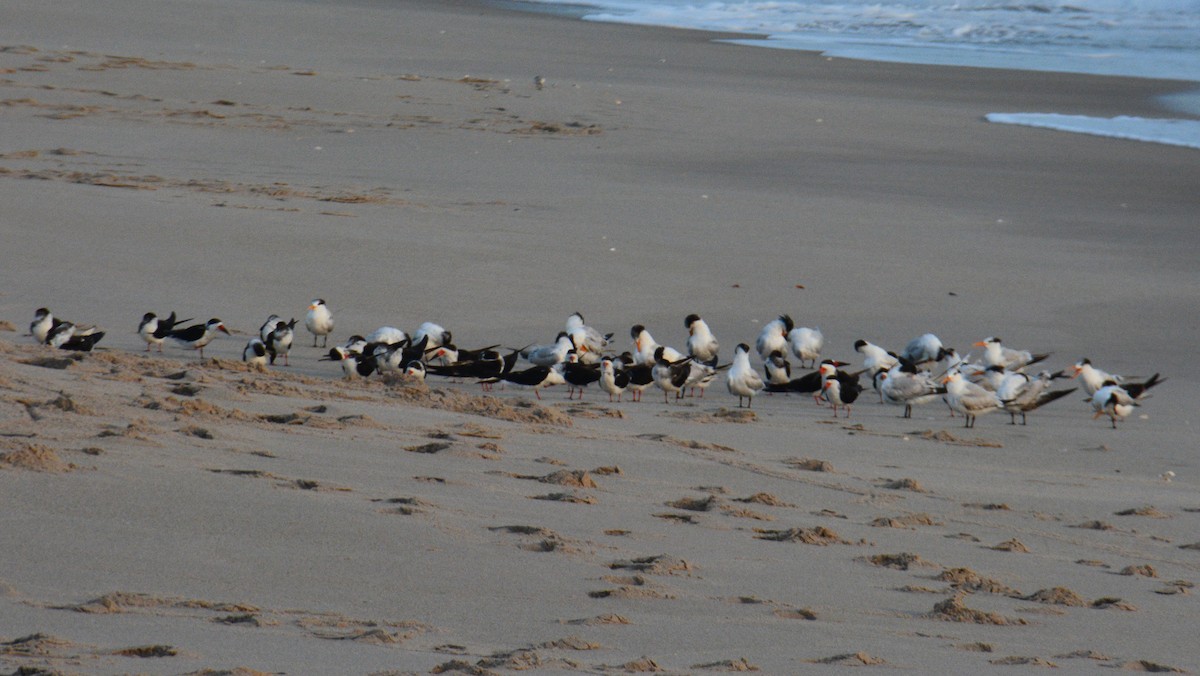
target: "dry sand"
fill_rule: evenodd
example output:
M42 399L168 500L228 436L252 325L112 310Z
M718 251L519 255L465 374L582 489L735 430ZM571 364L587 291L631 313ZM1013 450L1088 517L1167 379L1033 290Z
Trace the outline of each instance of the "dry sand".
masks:
M1200 671L1194 638L1200 551L1194 345L1200 167L1194 150L986 124L989 111L1161 115L1152 97L1183 88L1181 83L869 63L719 44L704 34L595 24L458 3L28 2L6 2L0 27L0 322L0 450L0 669L74 673L487 673L536 668L548 672L871 670L951 673L1009 665ZM722 383L680 405L609 403L593 389L580 404L551 389L542 403L513 387L485 398L472 383L345 383L301 332L289 367L258 373L234 360L267 313L299 317L312 297L328 299L339 324L334 336L436 320L465 345L546 343L575 309L626 346L628 326L643 322L661 342L683 347L685 314L701 313L729 351L781 311L826 331L828 355L854 362L855 338L895 347L928 330L959 348L990 334L1051 356L1054 369L1086 356L1111 371L1171 379L1116 432L1073 395L1014 427L994 413L966 431L933 405L904 420L866 395L846 421L802 397L758 396L752 414L735 415ZM240 333L209 346L205 363L175 348L148 356L133 330L144 311L220 317ZM97 353L66 360L22 335L35 307L109 330Z

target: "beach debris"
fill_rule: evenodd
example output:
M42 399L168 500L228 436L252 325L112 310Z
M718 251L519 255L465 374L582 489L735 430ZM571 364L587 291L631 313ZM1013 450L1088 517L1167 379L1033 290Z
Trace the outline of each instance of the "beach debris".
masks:
M1143 564L1141 565L1133 565L1127 566L1118 572L1120 575L1153 578L1159 577L1157 571L1151 564Z
M784 530L754 529L756 539L780 542L798 542L811 545L824 546L831 544L853 544L844 539L834 531L823 526L817 526L810 528L792 528Z
M830 473L835 472L832 464L824 460L805 458L793 458L783 460L783 463L796 469L815 472L826 472Z
M873 527L881 527L905 529L917 526L940 526L945 524L928 514L923 512L914 514L895 517L878 517L868 524Z
M1013 538L988 548L997 551L1002 551L1024 553L1029 553L1030 549L1019 540L1015 538Z
M843 666L869 666L884 665L888 662L881 658L875 657L863 652L856 652L854 653L848 653L812 660L809 662L821 664L835 664Z
M1008 666L1031 666L1051 668L1058 668L1057 664L1036 656L1008 656L989 660L989 664Z
M1020 598L1045 604L1075 607L1083 607L1088 605L1087 601L1077 593L1065 587L1054 587L1052 588L1042 589L1029 595Z
M963 594L959 593L954 596L936 604L927 616L932 619L944 621L1002 626L1029 624L1026 620L1019 618L1010 618L997 614L970 608L963 604Z
M751 672L760 671L759 667L751 664L745 657L734 659L729 659L706 663L696 664L691 666L692 669L724 671L733 672Z

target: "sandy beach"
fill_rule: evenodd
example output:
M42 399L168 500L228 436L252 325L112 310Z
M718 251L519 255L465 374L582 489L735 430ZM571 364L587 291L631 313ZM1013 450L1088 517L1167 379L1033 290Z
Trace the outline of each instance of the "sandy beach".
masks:
M986 123L990 112L1163 116L1155 97L1190 88L1179 82L866 62L724 44L716 34L592 23L465 2L13 1L0 14L0 673L79 674L709 673L714 671L955 673L1036 668L1200 672L1194 636L1200 566L1200 463L1196 458L1200 369L1192 357L1199 292L1200 154L1183 148ZM558 386L541 393L430 378L425 387L394 378L347 381L301 327L287 367L247 368L241 349L270 313L301 319L311 298L326 298L338 322L330 343L385 326L445 325L460 346L548 344L575 310L628 350L630 325L643 323L661 343L684 348L686 314L700 313L721 340L722 363L780 312L825 331L825 355L858 365L857 338L896 349L928 330L963 352L988 335L1049 357L1052 371L1086 357L1114 374L1169 377L1117 430L1094 418L1081 390L1011 426L1005 413L982 416L973 430L932 403L906 419L868 390L846 419L802 396L759 395L747 412L718 380L703 398L612 403L593 386L579 403ZM148 354L135 328L145 311L221 318L232 331L197 354L173 346ZM108 332L95 352L79 355L37 345L26 329L39 306Z

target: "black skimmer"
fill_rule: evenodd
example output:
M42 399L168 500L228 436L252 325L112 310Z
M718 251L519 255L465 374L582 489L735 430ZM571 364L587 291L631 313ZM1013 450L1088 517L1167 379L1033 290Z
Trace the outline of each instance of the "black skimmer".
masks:
M1018 371L1030 365L1045 360L1051 353L1034 354L1028 351L1014 350L1003 346L999 337L989 337L973 345L985 348L983 363L987 366L1001 366L1011 371Z
M48 339L50 345L60 349L86 352L90 352L94 347L104 336L105 332L92 329L85 333L80 333L76 327L69 323L63 323L51 330Z
M800 361L800 366L805 368L805 361L810 362L810 367L815 368L820 357L824 341L823 335L819 328L797 327L788 332L788 343L792 352Z
M492 382L504 381L534 388L536 397L540 400L540 389L566 383L563 374L561 362L552 366L534 366L521 371L511 371L503 373L496 377L487 379Z
M830 403L833 410L833 416L837 418L837 411L839 407L844 407L846 419L850 415L851 407L863 390L858 378L863 371L848 373L828 364L823 364L818 372L822 374L822 385L821 396Z
M90 351L103 335L95 326L83 325L78 325L68 321L55 318L48 309L43 307L36 310L34 319L30 326L30 333L38 343L51 345L58 348L79 351Z
M732 365L727 375L727 386L730 393L739 396L739 409L742 405L743 397L747 400L746 407L752 407L753 397L765 387L762 377L752 367L749 358L749 346L743 343L736 346Z
M260 326L259 337L264 343L268 343L270 339L270 335L274 332L282 318L275 314L271 314L264 323Z
M679 397L682 390L685 386L691 373L691 358L687 357L677 360L668 360L666 356L666 347L658 346L655 352L655 364L652 369L652 373L655 385L664 391L664 403L669 403L668 393L674 392Z
M158 351L162 353L162 344L167 336L177 325L191 321L191 319L176 320L176 314L173 310L167 318L160 318L152 312L146 313L139 324L138 333L147 344L146 351L150 351L151 347L157 345Z
M167 337L171 339L183 347L187 347L199 351L199 356L203 360L203 348L221 333L231 335L220 319L212 318L206 324L189 326L184 328L172 330Z
M266 345L259 337L252 337L247 343L243 350L242 357L242 361L255 366L264 367L268 364L268 350Z
M423 383L425 382L427 372L425 363L419 360L413 360L408 363L404 370L403 377L405 380Z
M274 364L277 356L282 355L284 359L284 365L289 367L288 355L294 340L294 328L297 321L294 317L289 322L277 321L275 326L264 342L270 357L270 364Z
M686 346L689 354L695 362L715 367L718 359L719 343L704 320L696 314L690 314L685 318L684 323L689 333Z
M777 350L786 353L788 346L788 335L795 327L792 319L788 314L784 314L764 325L756 341L756 349L761 359L765 361L771 353Z
M620 362L610 357L606 357L601 360L599 385L601 389L609 394L611 401L615 394L619 403L624 392L629 387L631 375L626 369L616 366Z
M627 387L632 393L633 401L641 402L644 390L654 383L653 366L636 361L635 357L628 352L624 352L618 359L624 365L621 369L629 375L629 381Z
M1002 408L1003 402L997 397L995 393L967 380L959 373L951 373L943 378L942 382L946 387L947 391L945 400L952 410L963 414L965 419L964 428L973 428L978 415Z
M367 378L375 371L376 361L373 356L364 355L361 349L357 350L342 346L332 347L327 355L318 361L334 361L340 364L345 378L350 379L357 377Z
M783 351L775 350L764 361L764 373L767 385L785 385L791 381L791 365Z
M1090 401L1095 412L1092 418L1098 418L1106 414L1110 419L1113 429L1117 429L1117 422L1126 418L1133 412L1134 407L1139 406L1137 399L1144 394L1144 390L1138 386L1134 391L1130 391L1113 381L1109 381L1093 394Z
M573 350L568 353L567 359L562 366L562 375L569 387L568 398L573 398L574 392L578 390L580 400L582 400L584 388L588 385L599 380L601 375L598 365L580 363L578 353Z
M429 337L426 333L417 343L404 342L393 344L368 344L364 349L364 355L374 356L377 370L382 374L402 374L403 369L413 360L423 360L425 354Z
M579 362L586 364L598 364L607 348L612 337L612 333L605 334L586 324L583 314L576 312L567 317L565 330L570 337L578 352Z
M323 338L322 347L326 347L328 336L334 330L334 320L331 312L323 299L315 299L310 303L305 319L305 327L314 337L313 347L317 347L317 337Z

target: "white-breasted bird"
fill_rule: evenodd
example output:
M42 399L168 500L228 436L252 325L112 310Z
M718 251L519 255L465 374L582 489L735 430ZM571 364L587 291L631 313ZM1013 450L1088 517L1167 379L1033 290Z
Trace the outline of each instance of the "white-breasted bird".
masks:
M985 348L982 360L986 366L1001 366L1011 371L1019 371L1029 365L1042 361L1048 357L1050 353L1035 354L1028 351L1014 350L1001 345L1001 339L993 336L976 343L973 345Z
M566 332L559 332L553 344L534 346L521 351L521 355L534 366L544 366L548 367L565 361L569 352L576 348L570 337Z
M727 375L727 386L729 393L739 396L739 408L744 397L747 401L746 407L752 407L753 397L764 388L765 384L762 378L752 366L749 359L749 346L741 342L735 349L734 359Z
M198 350L200 358L203 359L203 348L221 333L232 335L219 318L212 318L204 325L199 324L173 330L167 337L183 347Z
M777 350L787 353L788 345L788 335L794 327L794 322L789 315L783 314L763 326L756 341L756 350L760 358L765 361L771 353Z
M947 391L945 399L952 410L963 414L965 419L964 427L969 428L973 427L977 416L1001 408L1003 404L996 394L968 381L959 373L952 373L945 376L942 381Z
M684 320L685 326L688 330L689 334L686 345L688 351L688 355L692 357L694 361L711 366L715 366L718 359L719 343L706 322L698 314L690 314Z
M326 347L329 334L334 330L334 319L324 299L313 299L308 308L305 320L305 328L314 336L313 347L317 347L317 337L323 338L321 347Z
M583 315L578 312L573 312L566 320L565 329L575 346L579 362L585 364L597 364L608 347L613 334L603 334L594 328L586 324Z
M268 352L265 344L259 337L251 337L244 348L242 355L242 361L254 366L262 368L266 366L268 362Z
M800 366L805 368L805 361L810 362L810 367L815 367L820 357L824 342L823 334L819 328L797 327L788 332L788 343L792 352L800 361Z

